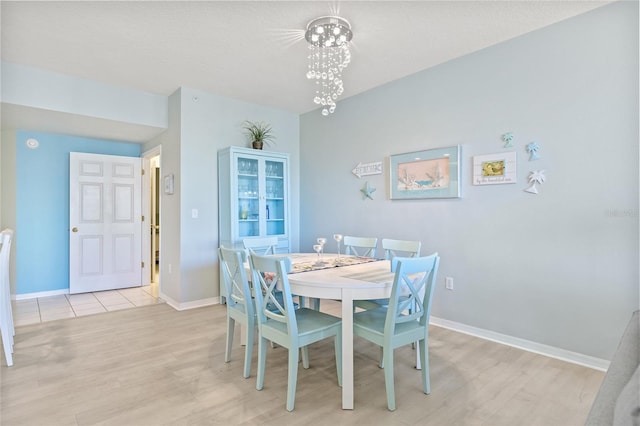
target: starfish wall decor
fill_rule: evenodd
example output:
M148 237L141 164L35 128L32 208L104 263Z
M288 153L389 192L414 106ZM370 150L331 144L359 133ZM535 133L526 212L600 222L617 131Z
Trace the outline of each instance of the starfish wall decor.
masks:
M363 195L363 200L367 198L373 200L373 195L372 195L376 190L376 188L371 187L368 180L360 191Z

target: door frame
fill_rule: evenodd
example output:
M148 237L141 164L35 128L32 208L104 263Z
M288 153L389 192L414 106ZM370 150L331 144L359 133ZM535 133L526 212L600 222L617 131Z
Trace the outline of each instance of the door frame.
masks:
M152 157L160 156L160 168L162 163L161 148L161 144L151 149L142 153L142 166L144 171L142 185L142 209L145 220L143 224L142 241L142 256L145 267L143 270L143 285L147 285L151 284L151 269L154 265L155 261L151 258L150 249L152 243L149 228L151 220L151 186L150 182L151 178L150 161ZM160 191L159 203L160 217L162 213L162 191ZM162 261L162 244L159 244L159 265ZM158 287L160 291L162 287L162 274L158 278ZM159 237L162 239L162 232ZM157 182L158 186L162 183Z

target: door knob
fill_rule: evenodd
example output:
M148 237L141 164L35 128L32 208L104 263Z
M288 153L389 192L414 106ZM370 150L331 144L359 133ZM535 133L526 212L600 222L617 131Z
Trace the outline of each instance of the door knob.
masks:
M73 233L78 232L78 228L77 227L73 227L72 230Z

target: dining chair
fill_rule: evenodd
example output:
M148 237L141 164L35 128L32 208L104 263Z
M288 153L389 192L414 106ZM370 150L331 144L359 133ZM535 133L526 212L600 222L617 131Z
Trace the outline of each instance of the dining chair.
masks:
M385 259L391 261L391 271L395 272L395 264L397 256L406 257L417 257L420 255L421 241L400 240L388 239L384 239L382 239L382 247L385 252ZM375 309L382 306L387 306L389 302L389 299L378 299L374 300L362 300L354 302L354 306L363 309Z
M420 255L421 243L420 241L403 240L399 240L383 238L381 242L382 248L385 253L385 259L390 260L398 256L405 257L417 257Z
M244 248L248 250L248 252L252 254L269 255L273 255L277 254L276 249L277 251L278 240L276 236L269 237L255 237L242 239ZM300 305L303 306L307 303L305 297L296 296ZM313 301L314 307L315 305L319 311L319 302Z
M2 244L0 248L0 333L4 350L5 359L8 366L13 366L13 360L12 355L13 350L15 331L15 327L13 319L11 301L10 278L9 274L11 245L14 233L12 229L4 229L0 234L0 243Z
M250 253L254 253L264 255L272 254L272 255L276 254L276 251L278 243L278 239L275 235L270 237L257 237L247 238L243 239L243 245L245 249L249 250Z
M375 257L378 239L370 237L360 237L350 236L344 235L343 240L346 255L351 255L365 257Z
M255 307L244 264L247 260L247 255L245 249L230 249L219 247L220 266L227 296L227 334L226 339L225 362L230 362L236 321L245 326L247 331L247 341L245 347L245 353L243 377L248 378L250 374L256 323Z
M439 262L439 255L435 253L429 256L413 258L403 257L398 257L389 304L387 308L382 307L364 311L354 314L354 336L359 336L383 348L385 383L388 409L393 412L396 408L395 399L394 376L394 349L418 341L419 345L422 369L422 384L425 395L430 393L430 384L428 354L428 337L431 306ZM411 306L416 307L409 312Z
M334 337L334 344L338 382L340 387L342 383L341 319L315 310L302 307L295 310L287 274L291 269L291 259L284 256L262 256L251 253L249 257L255 291L255 298L259 337L258 349L257 390L262 390L264 385L267 342L268 340L288 349L288 377L286 409L291 412L294 408L300 348L303 353L303 368L309 368L308 353L308 345L332 336ZM283 299L279 300L277 293L277 286L281 287Z

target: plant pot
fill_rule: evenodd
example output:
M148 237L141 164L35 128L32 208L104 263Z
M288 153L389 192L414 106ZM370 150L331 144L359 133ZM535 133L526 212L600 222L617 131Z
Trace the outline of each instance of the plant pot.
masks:
M252 147L255 149L262 150L263 146L263 141L253 141L252 143Z

